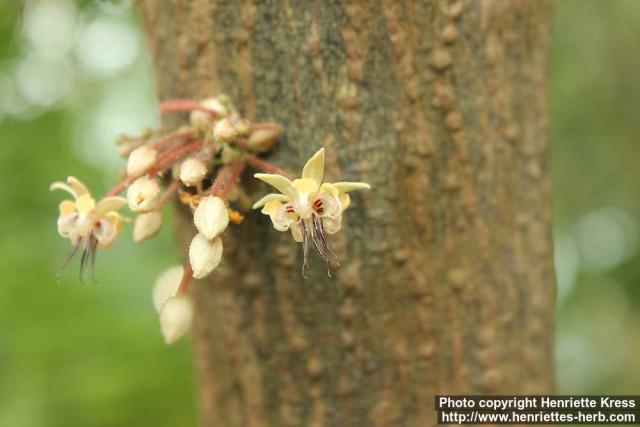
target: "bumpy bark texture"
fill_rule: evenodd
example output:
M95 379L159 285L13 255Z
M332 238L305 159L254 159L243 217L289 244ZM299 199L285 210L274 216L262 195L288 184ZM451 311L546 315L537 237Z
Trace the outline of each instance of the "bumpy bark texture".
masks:
M229 94L247 116L258 121L274 120L284 125L287 134L269 159L296 176L307 158L321 146L326 147L328 180L366 180L374 190L355 194L342 231L329 241L343 264L330 280L321 261L313 260L309 280L301 278L301 248L289 235L273 230L267 217L254 213L226 233L224 265L208 280L193 285L197 314L194 342L200 381L202 418L204 427L251 426L423 426L435 424L434 395L440 393L542 393L551 391L554 296L548 184L546 90L549 2L540 0L428 1L140 0L161 99ZM256 198L268 190L246 174L242 180Z

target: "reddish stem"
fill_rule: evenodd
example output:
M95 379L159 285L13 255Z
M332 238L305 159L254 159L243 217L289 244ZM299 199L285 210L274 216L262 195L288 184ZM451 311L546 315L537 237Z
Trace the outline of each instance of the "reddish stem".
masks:
M231 165L226 165L220 169L210 189L210 195L217 196L220 192L221 188L222 188L227 176L231 171Z
M200 140L196 140L184 145L166 152L158 159L156 167L152 169L149 173L150 177L155 177L165 169L172 164L178 159L198 150L202 148L204 141Z
M114 196L116 196L129 186L136 178L134 177L127 177L119 183L107 194L107 197Z
M157 203L155 208L154 209L154 210L159 211L167 202L173 195L177 190L180 184L180 180L174 180L167 188Z
M247 163L255 168L269 173L281 175L290 179L290 177L282 170L278 168L270 163L256 157L252 156L246 159Z
M191 129L187 129L185 130L181 130L169 133L163 136L152 143L151 146L156 149L159 149L168 144L178 139L183 139L192 138L195 136L195 132Z
M226 182L223 190L220 197L224 200L227 200L233 188L236 184L242 173L246 167L246 163L242 162L239 162L231 165L231 174L229 178Z
M161 112L189 112L194 110L207 112L211 114L213 118L217 117L217 113L213 110L204 106L199 102L188 99L174 99L165 101L160 104L160 108Z
M188 261L183 268L183 275L181 279L176 295L182 295L187 293L191 280L193 272L192 267Z

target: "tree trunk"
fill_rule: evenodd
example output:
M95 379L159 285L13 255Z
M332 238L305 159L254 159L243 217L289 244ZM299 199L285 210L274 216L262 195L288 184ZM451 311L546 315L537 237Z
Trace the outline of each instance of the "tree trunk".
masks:
M549 393L553 387L553 329L554 297L547 153L547 114L546 101L548 30L551 4L540 0L431 1L139 0L147 30L160 98L205 97L227 92L249 119L279 121L287 131L269 160L297 176L306 159L321 146L326 147L328 180L356 180L371 183L373 190L356 194L341 231L329 240L343 265L328 279L323 263L313 259L307 281L300 274L302 250L287 233L275 232L267 218L256 212L226 232L224 264L207 280L191 286L198 304L193 342L199 371L202 418L204 427L251 426L423 426L435 424L434 394L475 393ZM247 173L242 179L256 198L267 190Z

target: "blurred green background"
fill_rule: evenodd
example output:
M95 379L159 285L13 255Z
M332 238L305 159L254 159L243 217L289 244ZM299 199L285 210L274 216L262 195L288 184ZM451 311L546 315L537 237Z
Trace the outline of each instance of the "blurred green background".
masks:
M101 251L97 265L98 287L80 283L73 265L56 283L56 272L69 250L68 242L56 237L56 205L64 195L47 192L49 183L73 173L95 190L106 191L115 180L114 171L121 162L112 143L118 132L133 133L157 123L150 66L145 50L143 36L130 1L0 1L0 304L0 426L138 426L197 426L195 383L189 346L185 340L170 348L164 345L149 295L156 274L179 261L169 230L150 242L136 248L128 237L119 239L117 251ZM640 0L559 0L553 27L550 88L555 259L558 278L557 373L560 393L639 393L640 387L640 254L638 247L640 207L640 35Z

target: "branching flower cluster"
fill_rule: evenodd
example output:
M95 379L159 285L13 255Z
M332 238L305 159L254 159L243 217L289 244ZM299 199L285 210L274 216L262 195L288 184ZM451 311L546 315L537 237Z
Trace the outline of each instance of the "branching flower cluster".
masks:
M337 232L341 226L343 213L350 205L349 191L369 188L369 184L354 182L322 183L324 171L324 150L320 149L305 165L300 179L290 180L282 170L256 156L271 149L283 133L282 127L275 123L253 123L240 116L228 97L222 95L200 101L181 99L167 101L161 104L161 111L167 113L189 113L189 125L167 131L150 129L139 136L123 136L118 139L119 152L127 159L126 176L105 196L97 202L85 185L74 177L51 185L51 190L64 190L72 197L59 204L58 233L71 242L72 248L63 268L81 251L80 276L93 278L93 268L97 249L111 247L122 231L122 223L132 221L119 213L126 205L135 215L133 222L133 241L140 243L156 235L163 224L162 208L171 200L177 199L191 210L197 233L191 242L184 266L173 267L161 274L154 287L153 302L159 313L161 327L166 343L173 343L190 330L194 310L187 290L192 278L201 280L217 268L223 256L222 234L230 224L242 224L245 202L248 198L239 182L242 174L248 166L259 171L254 176L276 188L281 194L268 194L252 206L271 218L274 228L280 231L291 230L294 240L302 243L304 253L303 276L306 270L309 241L313 243L330 270L333 255L325 235ZM126 198L119 196L126 191Z

